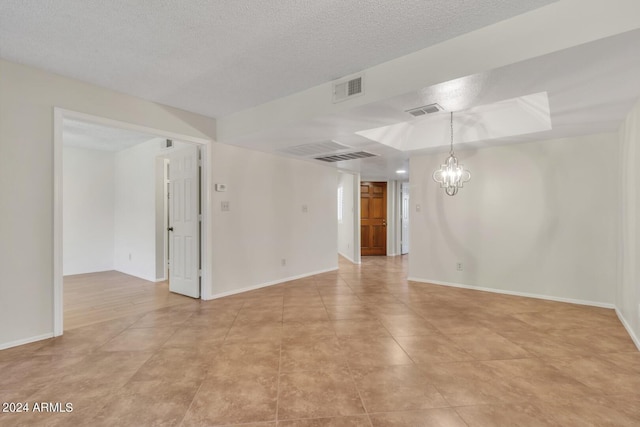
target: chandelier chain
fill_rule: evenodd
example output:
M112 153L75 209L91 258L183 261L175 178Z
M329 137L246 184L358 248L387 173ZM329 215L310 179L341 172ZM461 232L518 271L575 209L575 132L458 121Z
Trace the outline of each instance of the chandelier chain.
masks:
M450 115L450 155L452 155L454 154L453 147L453 113L451 110Z

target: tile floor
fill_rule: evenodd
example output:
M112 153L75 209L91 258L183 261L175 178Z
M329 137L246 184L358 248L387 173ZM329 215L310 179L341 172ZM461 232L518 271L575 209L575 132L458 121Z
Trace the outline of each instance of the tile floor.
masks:
M214 301L193 301L68 331L64 336L0 352L0 402L72 402L73 413L0 414L0 425L183 426L550 426L640 426L640 355L612 310L408 282L406 278L407 257L370 257L359 268L341 259L339 272L328 273Z

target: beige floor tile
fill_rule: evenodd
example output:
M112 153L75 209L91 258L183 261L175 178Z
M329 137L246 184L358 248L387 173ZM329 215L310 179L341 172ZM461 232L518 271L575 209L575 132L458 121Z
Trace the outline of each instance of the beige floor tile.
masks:
M283 305L278 306L280 307L258 307L256 308L243 306L243 307L238 314L234 322L233 326L248 324L267 323L282 322Z
M482 362L457 362L451 363L420 365L420 367L425 373L429 382L433 384L451 406L464 406L484 404L520 402L527 401L528 397L524 395L521 389L497 377L493 371Z
M543 410L540 406L529 403L520 403L516 404L505 404L483 405L459 407L455 410L469 427L521 426L522 427L531 427L558 426L557 422L551 415Z
M568 401L561 401L541 402L540 406L542 410L551 415L554 421L554 425L561 426L599 426L634 427L639 425L639 420L637 412L621 410L612 404L610 400L603 397L590 397L592 398L576 399Z
M451 339L441 334L434 334L416 336L396 337L395 339L416 364L421 364L438 363L464 361L475 360L475 356L464 350L464 347L458 345Z
M319 306L285 306L283 316L283 322L299 322L322 321L328 321L329 319L327 312L323 305Z
M277 371L279 367L281 352L281 344L267 341L254 343L245 342L237 343L226 343L215 352L210 354L206 359L208 366L210 372L222 373L227 372L231 375L235 372L245 372L249 374L259 374L265 371Z
M366 415L361 416L338 417L330 418L322 418L304 419L281 421L278 422L278 427L370 427L371 425L369 419Z
M322 321L296 322L292 321L284 322L283 325L282 335L284 340L300 338L331 337L336 336L332 322L324 320Z
M636 393L640 388L640 375L634 375L632 371L616 364L610 362L604 358L597 356L586 356L582 357L559 359L548 359L546 362L560 371L591 388L594 393L615 394L621 394Z
M353 369L354 379L368 413L415 410L442 407L448 407L449 405L420 369L415 365L400 365L362 369Z
M384 366L403 365L412 364L413 361L394 339L390 337L349 337L340 339L340 343L348 362L349 366L353 368L363 367Z
M327 305L326 308L328 315L331 320L337 320L358 319L362 320L369 319L377 319L375 312L360 302L356 304L350 303L347 305Z
M283 330L282 322L266 321L265 322L251 323L244 323L234 324L230 329L226 336L225 341L230 342L262 342L260 341L280 342L282 338Z
M599 329L574 329L554 330L549 333L560 339L564 342L586 350L590 353L602 353L627 352L637 350L633 342L624 329L619 326Z
M338 337L364 337L371 336L390 337L390 333L379 320L373 319L345 319L343 320L336 320L332 321L332 324Z
M547 331L531 330L529 331L511 331L499 332L499 334L514 343L518 345L527 351L539 357L557 357L578 356L591 353L588 349L574 345L563 340L561 336L555 336Z
M613 353L603 354L599 357L619 367L634 373L635 374L640 374L640 352L636 350L633 350L628 352Z
M521 347L507 339L493 332L479 332L472 334L451 334L447 337L459 347L472 356L477 360L511 359L532 357L532 354L528 352Z
M416 315L384 315L379 317L385 327L393 336L398 337L424 335L438 333L437 329L433 327L430 323L421 317Z
M119 334L99 348L100 351L151 351L159 349L176 331L175 328L163 327L165 328L148 328L128 329Z
M278 405L278 420L306 418L316 418L363 414L364 409L356 388L348 369L344 368L296 372L281 374L280 379Z
M262 372L257 375L245 375L223 376L209 376L203 382L195 396L191 405L184 418L182 425L187 426L218 425L271 421L275 421L276 417L278 379L277 371Z
M560 370L543 360L539 359L514 359L512 360L502 360L486 361L482 364L489 369L497 380L519 390L523 397L548 401L575 399L581 399L594 393L586 385L565 371Z
M164 348L153 354L140 368L131 379L134 381L169 381L174 384L194 384L199 385L207 372L210 356L209 349L203 350L197 349L199 348L186 346L182 348Z
M178 348L213 349L222 343L231 327L218 327L214 326L208 327L197 327L193 326L180 328L164 343L163 348Z
M178 385L168 381L157 380L153 381L132 381L120 390L116 394L91 421L92 426L106 426L121 425L134 426L153 425L176 426L180 424L198 389L199 384L186 385L182 383Z
M71 401L75 412L63 414L30 414L26 417L0 413L0 425L154 425L249 426L505 426L640 426L640 355L613 310L407 281L407 256L401 257L364 257L361 266L340 259L340 270L210 301L198 301L168 293L168 286L145 283L120 273L108 272L73 278L65 288L65 326L70 327L62 337L0 351L0 400Z
M408 411L374 414L370 414L370 418L372 422L373 427L468 427L454 409L444 408L437 409L433 409L414 411Z
M347 362L337 338L333 337L315 337L311 339L304 338L293 340L288 340L283 343L281 349L281 361L280 368L282 373L306 370L312 370L319 369L324 370L334 368L343 368L347 367Z

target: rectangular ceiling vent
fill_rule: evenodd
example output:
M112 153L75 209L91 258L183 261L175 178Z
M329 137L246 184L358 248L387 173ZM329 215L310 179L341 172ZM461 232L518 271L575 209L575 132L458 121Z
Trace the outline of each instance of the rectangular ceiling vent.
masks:
M436 103L408 110L405 111L415 117L418 117L439 112L444 110L439 104Z
M348 99L362 95L364 93L363 88L363 76L359 76L346 80L338 81L333 84L333 103L341 102Z
M296 156L307 157L336 152L340 150L348 150L350 147L331 140L329 141L324 141L316 143L306 144L276 150L283 153Z
M335 162L351 160L357 159L377 156L378 155L363 151L358 152L350 152L333 155L324 156L320 157L315 157L316 160L327 162Z

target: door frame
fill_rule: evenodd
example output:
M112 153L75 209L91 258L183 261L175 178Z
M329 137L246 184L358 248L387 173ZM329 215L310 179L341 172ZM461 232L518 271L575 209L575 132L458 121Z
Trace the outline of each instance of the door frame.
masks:
M354 250L354 255L353 260L349 260L357 265L361 264L361 231L360 224L361 218L360 209L360 186L361 180L360 173L342 169L338 169L338 177L341 174L351 176L353 188L352 196L353 210L353 223L349 226L353 227L353 239L351 243Z
M63 163L63 125L64 119L73 119L108 126L155 135L162 138L173 139L196 144L200 147L202 160L201 192L202 207L201 252L202 262L201 299L206 300L212 298L211 288L213 267L212 252L212 218L210 209L211 201L211 192L210 183L211 169L212 140L200 138L101 117L75 111L54 107L53 134L53 152L54 156L53 173L53 202L54 206L53 221L54 228L53 239L53 316L54 336L59 336L63 334L63 320L64 316L63 301L63 201L62 197L63 189L62 181Z

